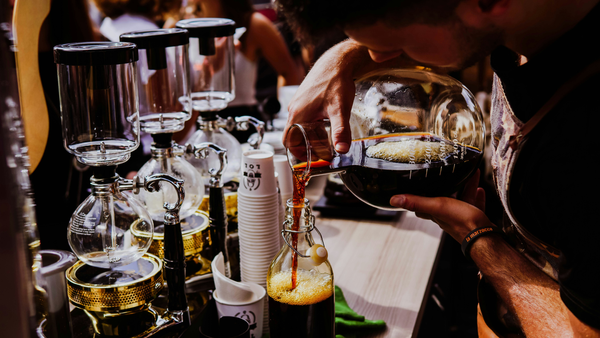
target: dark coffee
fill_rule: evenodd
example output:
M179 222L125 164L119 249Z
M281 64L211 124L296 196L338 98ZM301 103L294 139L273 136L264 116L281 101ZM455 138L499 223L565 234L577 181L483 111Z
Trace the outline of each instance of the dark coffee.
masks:
M389 141L385 138L371 139L358 140L365 143L366 155L363 165L352 165L346 168L340 175L346 187L360 199L378 207L387 208L392 208L389 202L391 197L398 194L412 194L431 197L438 196L447 196L457 191L461 185L477 168L482 157L482 152L478 149L460 144L445 141L430 135L417 134L412 137Z
M269 277L267 289L269 304L269 319L270 337L275 338L316 338L323 337L330 338L335 337L335 306L331 275L316 273L298 269L297 273L298 281L297 287L291 290L291 271L283 271Z
M393 209L389 202L391 197L398 194L412 194L429 197L440 196L447 196L457 191L464 182L477 168L482 158L482 150L456 142L445 140L427 133L410 133L406 134L387 134L352 141L350 151L334 159L332 163L322 160L311 163L311 175L317 175L329 172L338 172L346 187L359 198L365 202L380 208ZM297 170L302 170L299 165Z

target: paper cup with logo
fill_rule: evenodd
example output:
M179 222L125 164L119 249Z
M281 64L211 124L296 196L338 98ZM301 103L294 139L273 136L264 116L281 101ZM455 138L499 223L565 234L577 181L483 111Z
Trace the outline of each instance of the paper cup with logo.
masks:
M293 174L291 169L286 155L274 155L273 161L274 161L275 170L278 175L279 184L281 195L291 195L293 192Z
M248 322L250 326L250 333L251 337L258 338L262 337L265 306L266 291L264 287L255 283L247 283L251 288L254 293L253 300L243 303L234 303L222 301L219 297L216 291L213 294L216 304L219 318L226 316L242 318Z
M275 172L273 160L273 152L261 150L251 150L243 153L242 160L240 180L240 185L238 189L238 194L256 197L269 196L277 193L277 189L275 176Z

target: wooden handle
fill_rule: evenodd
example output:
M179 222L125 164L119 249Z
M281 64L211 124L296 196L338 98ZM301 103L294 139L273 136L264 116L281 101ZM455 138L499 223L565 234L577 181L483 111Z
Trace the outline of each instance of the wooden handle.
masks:
M21 111L30 161L30 174L34 171L40 162L46 147L49 131L49 123L48 112L39 70L38 55L38 44L42 25L50 10L51 0L16 0L13 17L13 31L15 40L17 76Z

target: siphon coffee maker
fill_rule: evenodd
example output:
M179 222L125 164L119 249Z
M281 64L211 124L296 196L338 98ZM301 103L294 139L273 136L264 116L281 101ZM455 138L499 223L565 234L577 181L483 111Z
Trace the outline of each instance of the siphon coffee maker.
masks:
M186 160L185 156L194 157L199 153L189 144L182 146L173 141L173 134L184 130L186 121L190 119L192 109L190 95L188 47L189 35L187 30L178 28L125 33L119 37L122 42L136 43L139 52L137 84L140 100L140 111L141 131L150 135L153 141L151 145L151 159L138 170L138 176L143 177L159 173L168 174L184 181L186 195L180 213L184 244L184 251L188 265L186 272L188 277L205 275L210 272L210 261L214 257L210 245L211 241L208 215L198 210L204 195L204 179L196 169ZM141 191L135 196L148 210L155 225L153 240L149 252L162 258L164 250L164 229L162 222L165 212L163 208L164 203L174 198L176 192L166 185L160 194Z
M54 58L58 71L62 129L65 148L81 162L92 167L93 173L90 183L92 192L74 212L68 226L68 242L80 261L66 271L68 293L71 303L84 312L91 321L94 331L97 335L122 337L149 336L168 329L188 326L190 318L185 291L185 268L179 212L185 198L183 181L167 174L156 174L131 180L121 178L116 172L116 166L127 161L140 142L140 128L139 103L136 82L138 51L135 44L124 42L85 42L54 46ZM164 203L164 260L147 253L152 241L154 227L151 215L132 195L143 190L162 193L165 182L176 191L174 198ZM156 311L150 304L162 289L164 279L168 287L168 306L166 311Z
M257 137L249 140L250 145L257 150L260 145L264 132L264 123L253 117L246 116L224 119L217 115L218 111L224 110L235 97L234 68L234 44L235 22L229 19L215 18L197 18L179 21L175 26L188 30L190 35L190 44L189 53L192 108L200 114L197 121L197 131L186 141L191 144L199 144L205 142L211 142L227 150L229 162L222 179L226 183L236 179L239 174L241 163L241 144L229 133L234 130L247 130L251 124L257 131ZM219 158L214 154L210 154L206 160L189 159L206 180L210 177L209 169L219 167Z

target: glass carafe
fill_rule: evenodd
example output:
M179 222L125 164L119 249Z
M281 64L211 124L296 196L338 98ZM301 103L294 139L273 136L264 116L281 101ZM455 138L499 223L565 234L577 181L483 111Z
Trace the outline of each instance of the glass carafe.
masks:
M315 219L311 212L308 200L304 200L304 205L294 207L291 198L286 204L286 218L282 232L285 242L281 250L270 265L267 277L267 289L269 304L269 325L271 337L312 337L335 337L334 328L335 322L334 303L334 280L332 268L327 258L327 251L324 246L315 242L312 235L314 230L318 233L322 244L323 240L314 223Z
M198 122L199 128L185 143L195 145L207 142L215 144L227 150L228 158L228 163L227 168L222 174L222 182L226 183L238 178L241 165L241 157L242 149L238 140L222 127L220 125L218 117L211 119L205 119L199 116ZM195 167L205 180L206 184L210 178L210 168L216 168L220 167L220 160L216 154L209 152L206 158L200 159L193 157L188 157L187 160Z
M149 214L141 203L134 199L130 194L121 192L119 178L114 172L114 167L104 171L97 167L91 181L93 191L77 208L70 219L67 233L69 245L78 258L87 264L98 267L108 269L129 264L137 260L143 256L151 245L154 226Z
M377 208L395 210L389 203L391 196L404 193L426 196L445 196L456 192L464 182L477 168L483 156L485 137L485 127L481 111L474 97L467 88L455 79L422 70L382 70L368 74L356 82L356 93L350 120L352 141L348 152L344 154L335 152L331 139L331 132L328 120L293 125L288 132L285 144L288 151L288 158L297 178L305 182L312 176L337 172L348 189L362 201Z

